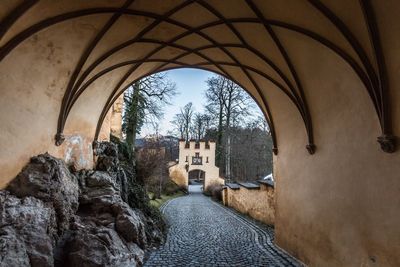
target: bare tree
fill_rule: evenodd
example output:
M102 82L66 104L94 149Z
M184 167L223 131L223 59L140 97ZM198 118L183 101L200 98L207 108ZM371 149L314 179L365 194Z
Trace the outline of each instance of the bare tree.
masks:
M224 108L223 110L225 114L225 128L230 129L228 128L232 126L232 122L236 122L236 123L244 121L246 116L250 115L249 112L250 108L252 105L252 100L248 94L239 86L230 80L228 80L224 89L224 102L223 100Z
M180 114L175 114L173 119L174 120L170 121L174 128L172 132L173 132L177 133L180 137L180 139L184 139L185 134L184 119L182 115L182 114L178 113Z
M259 179L272 172L272 139L268 130L263 128L263 122L258 119L248 123L245 127L231 127L231 175L234 180L241 181L246 181ZM262 117L261 119L265 121Z
M146 142L145 146L141 148L138 152L137 159L137 174L138 178L144 181L145 186L147 191L154 192L154 198L160 198L162 191L164 185L168 178L167 160L166 155L166 150L157 137L153 140Z
M194 139L199 140L203 139L204 137L207 125L207 122L208 116L200 113L195 113L193 117L192 126L191 128L192 136Z
M228 80L220 76L216 76L208 79L207 82L208 87L205 93L205 96L207 100L206 110L214 120L217 120L217 145L220 146L222 142L223 118L224 120L224 89ZM217 159L219 154L217 150Z
M136 138L136 134L139 133L142 127L145 123L156 123L163 115L163 110L164 106L169 104L172 97L176 95L176 88L175 83L171 82L165 73L157 73L140 80L133 84L124 94L124 112L122 128L126 136L126 142L131 151L134 152L134 145Z
M205 131L204 135L207 131L210 130L213 125L212 117L209 114L205 113L203 114L202 115Z
M231 151L230 128L234 125L239 125L245 121L246 116L249 116L251 107L253 103L252 100L246 92L239 86L232 81L222 76L215 76L208 79L207 82L208 87L205 94L207 101L206 109L216 122L217 126L217 144L216 159L218 167L225 167L225 173L229 178L231 167ZM224 134L226 138L223 138Z
M181 114L183 121L184 137L187 142L190 138L190 132L192 120L192 117L194 112L194 108L192 102L190 102L187 104L182 108L181 109Z

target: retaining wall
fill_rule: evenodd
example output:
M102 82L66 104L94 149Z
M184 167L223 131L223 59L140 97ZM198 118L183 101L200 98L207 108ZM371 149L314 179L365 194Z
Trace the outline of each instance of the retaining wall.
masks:
M231 207L238 211L266 224L270 225L274 225L275 221L275 211L274 188L272 185L265 183L261 183L254 187L250 187L242 184L229 184L223 188L223 201L224 205Z

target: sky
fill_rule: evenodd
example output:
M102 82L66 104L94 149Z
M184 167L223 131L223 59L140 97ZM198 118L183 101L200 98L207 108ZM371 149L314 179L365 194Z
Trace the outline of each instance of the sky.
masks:
M169 121L172 121L175 114L180 113L180 108L186 105L187 103L192 102L196 112L203 112L203 107L206 101L204 95L206 87L206 80L214 75L214 73L196 69L183 68L185 69L179 69L166 71L170 80L176 84L177 94L171 101L172 105L166 106L164 110L164 118L160 121L159 128L160 126L159 133L165 135L172 127ZM154 128L150 125L145 125L142 130L140 135L143 136L154 133Z
M192 102L196 112L203 112L206 101L204 94L207 87L206 80L211 77L216 75L215 73L197 69L184 68L182 69L178 69L166 71L170 80L176 84L177 94L171 100L172 105L166 106L164 110L164 118L160 120L159 127L159 134L166 135L168 131L173 128L170 121L172 121L175 114L180 113L180 109L188 103ZM150 125L145 125L142 129L140 135L141 137L155 133L155 129ZM257 112L261 112L257 107Z

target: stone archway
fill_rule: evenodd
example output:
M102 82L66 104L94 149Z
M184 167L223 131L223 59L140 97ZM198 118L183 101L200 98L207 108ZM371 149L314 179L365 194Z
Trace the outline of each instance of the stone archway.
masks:
M282 1L237 0L228 2L213 0L181 1L177 0L59 1L26 0L1 2L0 53L0 120L1 124L0 145L0 184L3 188L34 155L48 151L78 168L90 168L93 164L92 141L108 135L100 130L111 105L129 84L141 77L163 70L184 67L202 68L227 76L238 83L250 93L261 107L273 130L275 171L278 211L276 221L276 240L279 245L310 265L366 265L372 257L383 265L399 265L398 244L400 217L398 213L399 163L400 155L396 150L396 137L400 132L400 82L398 72L400 64L400 21L397 15L400 5L397 1L379 1L375 0L331 1L326 0Z
M200 170L196 169L188 172L189 185L190 184L194 183L199 184L204 184L205 176L206 175L205 171Z

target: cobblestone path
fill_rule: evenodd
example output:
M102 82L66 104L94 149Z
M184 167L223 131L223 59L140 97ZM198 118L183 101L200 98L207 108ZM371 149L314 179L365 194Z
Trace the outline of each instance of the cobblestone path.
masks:
M250 221L199 193L191 193L187 196L176 198L167 203L162 209L170 226L166 243L157 250L152 251L145 265L148 267L208 266L212 267L221 266L301 266L296 260L278 248L273 243L274 233L272 228L261 228Z

